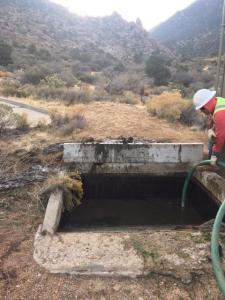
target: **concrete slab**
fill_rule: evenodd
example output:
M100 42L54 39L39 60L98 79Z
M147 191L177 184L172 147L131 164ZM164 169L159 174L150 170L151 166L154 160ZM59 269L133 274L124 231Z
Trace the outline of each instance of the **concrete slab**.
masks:
M52 237L48 236L41 236L39 232L36 234L34 257L37 263L48 270L52 273L63 273L85 275L116 276L126 276L135 277L139 275L144 276L164 276L173 278L187 285L204 275L208 276L213 273L210 261L209 263L210 251L209 240L205 235L199 232L181 231L167 231L145 230L147 231L107 232L84 232L60 233Z
M109 232L107 233L92 232L60 233L54 236L42 235L40 229L36 235L34 244L35 248L34 254L34 258L36 262L48 270L52 273L62 273L86 275L123 276L128 276L135 277L142 274L143 270L143 260L139 257L134 249L125 247L125 243L130 237L128 233L124 233L117 235Z
M64 161L68 163L75 163L77 169L84 173L135 173L147 173L149 172L154 174L158 172L162 173L169 170L172 172L184 172L188 170L191 165L202 160L203 158L203 144L199 143L192 144L186 143L181 144L177 143L130 143L124 144L120 142L103 143L64 143Z

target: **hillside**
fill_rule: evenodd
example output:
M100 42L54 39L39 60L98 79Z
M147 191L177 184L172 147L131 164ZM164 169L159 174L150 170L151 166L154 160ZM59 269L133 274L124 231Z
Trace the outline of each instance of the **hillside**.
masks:
M156 27L150 32L150 36L163 43L167 47L183 58L189 58L201 56L207 56L217 54L218 50L219 36L222 13L223 0L197 0L190 6L184 10L176 13L176 14L165 22Z
M157 44L148 34L143 28L139 20L136 22L126 22L119 14L115 13L110 16L101 18L87 17L80 17L71 13L59 5L54 4L47 0L0 0L0 39L13 46L13 68L22 68L39 64L44 61L51 63L51 61L57 62L58 67L61 64L67 66L75 61L85 64L88 62L93 71L98 71L110 65L117 65L123 62L141 62L155 50L159 48Z

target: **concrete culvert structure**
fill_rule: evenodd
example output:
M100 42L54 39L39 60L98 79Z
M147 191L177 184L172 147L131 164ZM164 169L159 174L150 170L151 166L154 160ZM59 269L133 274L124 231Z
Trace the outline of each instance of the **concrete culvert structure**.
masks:
M187 230L186 236L190 235L193 240L179 246L180 248L184 247L192 259L191 252L196 250L198 246L194 241L197 237L202 238L200 232L195 233L198 226L213 219L218 209L220 200L218 194L223 193L223 186L218 193L218 184L215 192L213 187L208 191L205 186L205 172L196 175L193 179L188 197L188 206L186 211L182 214L181 205L181 194L185 176L191 166L203 158L203 144L162 144L142 142L123 143L119 141L107 141L103 143L77 143L64 145L64 158L65 164L69 169L78 170L81 174L84 192L83 204L71 212L61 212L59 227L49 234L43 235L40 227L35 238L35 244L34 259L45 268L54 273L109 275L139 276L149 272L144 254L158 252L152 256L165 260L164 250L168 248L166 244L155 249L156 241L156 236L165 239L165 244L170 235L181 234L177 232ZM170 261L168 268L174 268L175 272L182 272L182 276L190 276L189 262L182 261L183 267L175 271L177 262ZM61 199L53 204L60 210ZM201 264L199 257L193 264ZM52 209L49 203L46 214ZM154 244L145 245L147 241ZM203 252L208 250L205 247ZM192 250L187 248L192 246Z

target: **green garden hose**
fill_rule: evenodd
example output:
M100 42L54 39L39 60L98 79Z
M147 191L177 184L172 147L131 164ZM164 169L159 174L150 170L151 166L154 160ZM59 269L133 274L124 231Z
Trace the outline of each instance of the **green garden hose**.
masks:
M210 165L210 160L204 160L199 163L195 164L190 171L189 171L187 176L185 180L182 192L181 204L181 208L184 209L186 204L186 201L187 191L190 181L191 180L193 175L195 171L198 166L209 165Z
M198 166L211 165L211 161L209 160L204 160L199 163L195 164L190 171L189 171L187 176L185 180L182 192L181 203L181 208L184 209L186 204L187 192L188 187L193 175L195 171ZM218 160L217 165L225 169L225 163Z
M215 276L216 276L217 282L221 291L225 297L225 283L224 272L222 268L220 259L219 250L219 235L222 222L225 215L225 198L216 216L216 218L213 227L211 241L211 252L212 264Z
M222 268L220 259L219 250L219 235L222 222L225 215L225 198L224 200L220 207L216 216L215 221L213 227L211 241L211 254L213 270L219 287L224 296L225 296L225 283L224 272ZM182 193L182 200L181 205L183 210L185 208L187 191L190 181L195 171L198 166L208 165L212 164L210 160L205 160L193 166L191 170L189 172L185 180ZM223 168L225 168L225 163L218 160L217 165Z

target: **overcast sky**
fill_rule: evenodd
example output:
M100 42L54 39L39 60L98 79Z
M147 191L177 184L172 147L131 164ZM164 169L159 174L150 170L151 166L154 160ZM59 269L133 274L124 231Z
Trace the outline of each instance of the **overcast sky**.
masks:
M196 0L50 0L68 8L72 12L82 16L103 16L112 14L115 11L119 13L125 19L129 21L135 21L139 17L142 22L144 27L148 30L155 26L164 21L178 11L183 9L188 6Z

